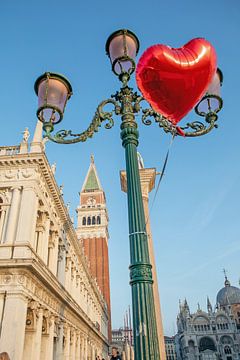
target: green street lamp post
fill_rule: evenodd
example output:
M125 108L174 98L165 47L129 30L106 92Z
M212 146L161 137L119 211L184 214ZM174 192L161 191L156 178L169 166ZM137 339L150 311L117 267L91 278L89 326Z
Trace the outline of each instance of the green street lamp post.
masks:
M35 84L35 90L39 100L39 106L37 112L38 119L42 121L46 137L54 142L64 144L71 144L85 141L93 136L100 126L106 121L105 128L110 129L114 124L113 115L121 115L121 134L122 144L125 149L128 196L129 234L130 250L130 282L132 290L133 324L135 359L140 360L160 360L159 347L154 306L152 273L149 255L144 213L137 158L138 134L138 126L134 115L142 112L142 122L146 125L151 125L150 116L166 131L178 136L176 127L160 114L156 113L152 108L142 109L141 104L144 98L127 85L131 75L135 70L135 58L139 49L139 42L135 34L128 30L120 30L113 33L108 39L106 45L106 51L111 61L112 70L122 83L122 87L110 98L101 102L98 106L94 116L88 128L83 133L74 133L70 130L61 130L52 135L55 125L62 120L66 104L72 93L71 85L66 78L61 75L53 73L46 73L39 77ZM182 128L185 132L185 136L199 136L207 133L217 126L217 113L222 107L222 100L219 95L219 91L222 81L222 74L219 68L210 87L213 91L207 93L194 110L199 115L205 117L205 123L197 121L187 124ZM104 107L110 103L113 107L112 111L104 111Z

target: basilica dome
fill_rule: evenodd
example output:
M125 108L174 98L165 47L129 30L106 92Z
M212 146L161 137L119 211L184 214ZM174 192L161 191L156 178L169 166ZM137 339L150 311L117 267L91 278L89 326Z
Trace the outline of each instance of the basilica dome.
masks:
M217 297L217 304L220 304L220 306L238 304L240 304L240 289L234 286L231 286L231 285L228 279L226 277L225 282L225 287L224 287L218 292Z

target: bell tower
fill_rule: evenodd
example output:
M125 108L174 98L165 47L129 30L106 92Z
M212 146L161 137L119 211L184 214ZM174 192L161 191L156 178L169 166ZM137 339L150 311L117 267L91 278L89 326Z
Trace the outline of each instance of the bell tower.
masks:
M89 261L91 274L95 278L105 300L107 304L109 317L108 336L111 342L111 318L110 295L109 267L108 248L108 241L109 237L108 228L108 214L106 206L106 198L99 179L94 161L94 158L92 154L90 165L80 193L80 204L77 208L77 228L76 230L78 239L82 242L85 254Z

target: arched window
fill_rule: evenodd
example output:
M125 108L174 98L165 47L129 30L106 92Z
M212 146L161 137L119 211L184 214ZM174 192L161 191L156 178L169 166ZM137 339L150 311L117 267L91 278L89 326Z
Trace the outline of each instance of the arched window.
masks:
M100 216L97 216L97 224L101 224L101 220Z
M91 217L88 217L87 220L87 225L91 225Z
M82 221L82 225L86 225L86 217L83 217Z
M194 354L195 352L194 341L193 340L189 340L188 344L189 348L189 352L190 354ZM192 356L191 357L192 359Z
M92 219L92 225L95 225L96 224L96 220L95 215Z
M230 345L229 347L228 345L224 347L224 353L227 354L232 354L232 349L231 351Z
M199 345L199 351L201 352L207 350L216 351L216 347L214 342L211 338L207 337L202 337L204 338L201 338Z

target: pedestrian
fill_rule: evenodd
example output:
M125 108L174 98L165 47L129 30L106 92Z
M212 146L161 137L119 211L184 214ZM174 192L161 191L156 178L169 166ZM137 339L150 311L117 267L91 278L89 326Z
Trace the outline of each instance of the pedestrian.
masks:
M0 360L10 360L10 358L7 352L4 352L0 353Z
M112 355L110 359L111 360L121 360L121 358L118 351L116 347L112 347Z

